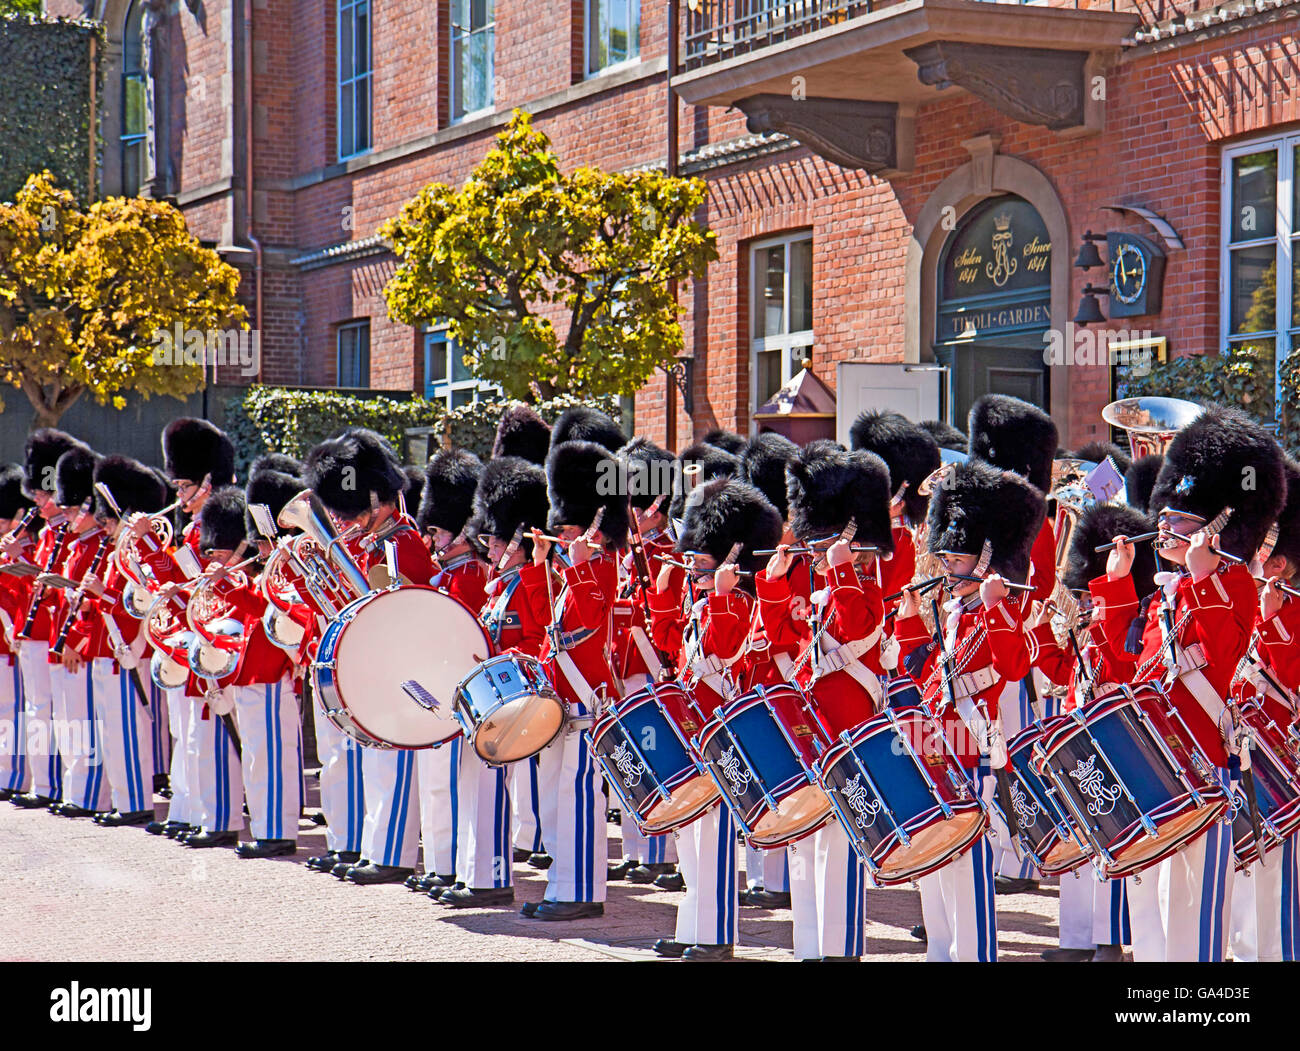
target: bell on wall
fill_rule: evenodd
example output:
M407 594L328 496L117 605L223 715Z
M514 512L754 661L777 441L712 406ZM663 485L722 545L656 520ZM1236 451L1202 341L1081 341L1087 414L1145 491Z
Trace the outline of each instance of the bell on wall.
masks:
M1103 322L1107 319L1102 312L1096 296L1108 294L1108 289L1104 287L1097 287L1089 284L1084 287L1084 293L1073 321L1077 325L1084 326L1095 323Z

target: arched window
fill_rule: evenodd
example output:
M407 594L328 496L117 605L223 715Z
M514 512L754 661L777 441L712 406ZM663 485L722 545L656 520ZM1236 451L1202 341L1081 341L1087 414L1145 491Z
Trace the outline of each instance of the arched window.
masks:
M122 57L122 114L120 138L122 183L121 192L125 197L138 194L147 172L146 154L147 96L146 73L144 67L143 25L144 7L142 0L133 0L126 17L123 34Z

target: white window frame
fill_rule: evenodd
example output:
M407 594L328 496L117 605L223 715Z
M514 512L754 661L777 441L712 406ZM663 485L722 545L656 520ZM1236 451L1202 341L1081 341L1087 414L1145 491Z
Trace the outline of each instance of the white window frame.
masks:
M641 61L640 49L642 22L642 0L584 0L583 47L584 78L596 78L626 68ZM596 8L612 3L626 4L630 11L635 10L636 40L636 50L630 52L626 59L603 66L597 69L592 69L593 57L591 50L592 29Z
M791 366L791 351L797 348L816 347L814 314L814 328L790 332L790 287L792 247L805 241L814 242L814 234L810 228L752 242L749 247L750 315L749 319L750 343L750 389L751 411L756 410L766 401L757 388L758 368L758 355L763 352L780 351L782 364L781 387L789 382L798 371ZM759 267L756 260L760 252L776 246L784 246L786 262L783 287L783 314L787 331L779 335L761 337L757 335L759 312L762 307ZM814 281L815 266L809 276L810 283Z
M458 30L454 20L455 16L452 11L458 0L451 0L448 9L449 50L448 55L448 97L450 124L456 124L471 120L495 111L495 40L496 18L495 1L493 5L492 21L477 29L468 31ZM490 97L486 105L476 110L457 115L459 81L456 75L456 49L458 45L463 47L471 38L481 34L490 35L492 45L490 50L493 75Z
M454 367L451 357L454 347L458 348L458 343L450 333L446 324L427 328L423 333L424 382L421 390L426 399L443 401L448 410L453 409L453 399L455 392L472 391L471 403L499 400L503 395L500 387L472 376L464 380L454 380ZM440 337L443 341L443 352L446 356L446 379L432 384L428 378L432 343Z
M373 5L371 0L338 0L336 12L336 153L340 161L363 155L373 150L374 72L373 51ZM365 115L366 143L365 148L344 152L343 116L344 112L343 100L346 92L351 90L353 97L353 119L352 136L354 148L357 140L358 112L356 104L357 85L364 81L367 86L367 111ZM367 27L366 47L367 51L365 72L357 72L357 56L355 44L356 11L365 8ZM353 35L353 68L347 71L343 70L343 31L345 15L349 10L351 14L349 21Z
M1281 410L1280 374L1282 365L1300 339L1300 327L1292 329L1293 266L1294 248L1300 237L1300 216L1293 216L1294 181L1300 174L1296 169L1295 152L1300 146L1300 134L1267 136L1223 148L1221 162L1221 184L1220 278L1219 289L1221 352L1231 345L1263 339L1273 339L1275 349L1275 410ZM1275 330L1267 331L1231 334L1231 254L1235 250L1267 245L1272 241L1276 248L1276 285ZM1271 149L1277 152L1277 207L1274 234L1270 237L1233 242L1234 207L1232 191L1232 169L1235 158Z
M343 390L370 389L371 358L370 319L359 319L339 324L336 330L336 388ZM364 378L365 382L354 385L343 385L342 380L343 373L342 360L342 343L344 333L350 331L364 331L367 337L366 342L366 374Z

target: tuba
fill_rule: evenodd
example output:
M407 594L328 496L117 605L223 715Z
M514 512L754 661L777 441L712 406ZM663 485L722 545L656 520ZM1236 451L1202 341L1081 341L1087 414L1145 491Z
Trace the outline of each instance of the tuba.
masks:
M1203 411L1200 405L1186 400L1162 397L1137 397L1112 402L1102 409L1102 418L1108 425L1126 432L1133 459L1152 454L1164 454L1178 432L1199 416Z
M268 603L262 618L262 626L267 637L275 646L295 656L306 634L306 628L292 617L291 608L302 601L296 586L286 571L287 563L294 558L287 541L275 547L267 562L259 581L259 590Z
M279 528L301 530L301 535L290 541L290 550L303 577L306 586L322 613L332 618L353 602L370 594L372 589L365 575L348 552L326 509L316 494L308 488L287 502L276 518Z
M162 690L178 688L185 685L189 677L188 648L193 636L179 615L179 597L175 594L161 594L152 601L143 619L142 628L154 650L150 662L150 675L153 682Z
M215 682L236 672L245 642L243 625L232 603L215 591L217 582L206 574L198 583L186 605L185 620L193 634L185 653L189 667L199 677ZM230 567L227 578L235 590L248 586L246 575L236 567Z

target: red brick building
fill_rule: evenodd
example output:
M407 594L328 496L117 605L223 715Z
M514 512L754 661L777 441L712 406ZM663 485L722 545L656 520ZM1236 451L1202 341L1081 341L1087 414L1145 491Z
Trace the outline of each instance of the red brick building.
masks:
M109 38L103 189L173 197L196 232L244 270L244 294L262 334L265 382L425 390L457 401L475 397L473 379L456 375L443 336L389 322L381 291L395 264L374 231L428 181L460 182L516 106L532 111L565 163L621 169L666 163L670 11L677 14L678 169L710 184L703 219L718 233L720 258L703 281L680 288L693 416L675 395L677 443L716 424L747 432L755 408L810 355L819 377L834 386L841 362L946 365L951 391L957 415L984 389L1018 392L1048 406L1071 446L1104 434L1099 410L1113 395L1107 339L1147 332L1174 354L1210 352L1244 339L1285 357L1300 326L1292 236L1300 236L1297 149L1300 145L1300 5L1290 0L1068 0L1019 4L958 0L685 0L236 0L229 4L151 0L47 0L49 14L86 14L106 22ZM636 429L663 440L671 379L660 374L635 397ZM1102 348L1070 327L1088 283L1101 289ZM1097 245L1108 266L1083 271L1073 266L1085 231L1111 234Z

